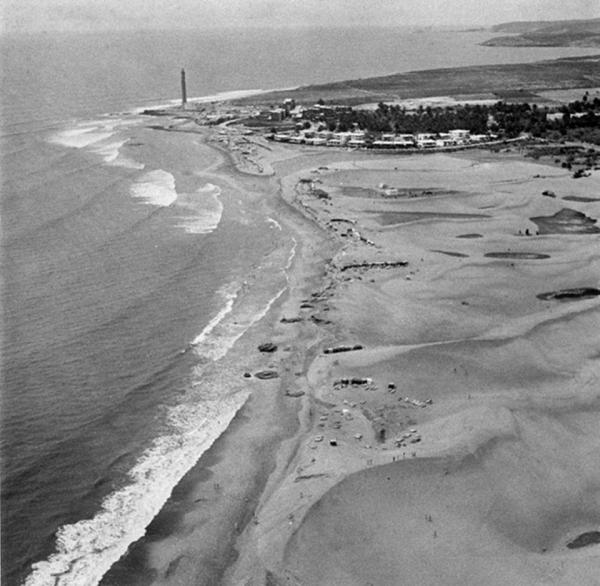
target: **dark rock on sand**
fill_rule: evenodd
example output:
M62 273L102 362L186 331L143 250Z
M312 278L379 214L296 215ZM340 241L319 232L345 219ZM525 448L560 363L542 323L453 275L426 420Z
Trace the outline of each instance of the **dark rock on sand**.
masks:
M288 317L284 317L279 321L282 323L288 324L295 323L302 321L302 318L300 317L294 317L286 318Z
M310 317L314 324L321 325L328 325L332 323L334 323L330 320L321 318L317 316L314 315Z
M276 351L278 347L274 343L270 342L269 342L261 344L258 347L259 352L272 353Z
M552 292L542 293L537 295L537 299L546 300L573 301L584 299L589 299L600 295L600 289L589 287L585 287L581 288L577 288L560 290Z
M571 549L575 549L591 545L600 543L600 531L591 531L582 534L573 540L567 543L567 548Z
M353 346L349 346L345 345L333 347L326 348L323 350L324 354L332 354L336 353L354 351L363 349L363 345L357 344Z
M277 371L269 370L264 370L266 371L261 371L257 372L254 376L259 379L264 380L272 379L280 377Z
M529 218L538 226L539 234L591 234L600 233L600 229L595 225L597 220L587 216L583 213L569 208L564 208L552 216L542 216Z

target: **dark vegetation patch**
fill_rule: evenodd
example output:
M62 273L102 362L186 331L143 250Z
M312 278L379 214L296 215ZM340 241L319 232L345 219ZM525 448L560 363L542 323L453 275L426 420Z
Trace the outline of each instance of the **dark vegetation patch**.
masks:
M537 225L540 234L593 234L600 233L600 229L595 225L597 220L587 216L583 213L569 208L564 208L552 216L542 216L529 218Z
M489 215L479 214L442 213L432 212L385 212L383 213L378 213L377 220L380 224L385 226L389 225L407 223L421 220L434 219L440 220L451 219L478 219L489 218Z
M550 158L556 164L568 170L574 170L574 178L586 176L586 172L596 167L600 161L600 151L593 148L586 148L582 146L555 144L551 145L530 145L524 155L533 159ZM597 118L589 121L594 123L589 127L577 126L581 122L585 122L587 118L573 118L573 124L569 123L560 128L558 134L550 132L548 137L558 141L573 140L583 141L600 144L597 140L600 136ZM582 104L585 102L574 102L574 104Z
M571 549L575 549L591 545L600 543L600 531L591 531L582 534L573 540L567 543L567 548Z
M600 198L587 197L581 196L566 196L562 198L563 200L579 202L595 202L600 201Z
M491 258L510 259L533 260L539 260L551 258L550 255L537 253L523 252L513 252L507 251L505 252L493 252L487 253L483 256Z
M469 257L469 255L457 252L440 250L432 249L431 252L435 252L454 257L467 258Z
M600 289L589 287L584 287L582 288L577 288L560 290L552 292L542 293L537 295L537 298L544 300L574 301L592 298L600 295Z

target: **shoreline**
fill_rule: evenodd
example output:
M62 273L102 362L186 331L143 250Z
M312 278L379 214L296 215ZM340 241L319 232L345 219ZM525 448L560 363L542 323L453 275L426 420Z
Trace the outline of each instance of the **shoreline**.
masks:
M271 177L245 173L238 169L234 154L210 141L210 130L206 136L207 144L221 155L222 161L211 173L254 191L262 191L260 205L276 218L281 229L292 232L297 243L291 267L287 270L290 282L286 292L273 303L266 314L246 332L220 362L222 368L249 386L250 397L237 413L230 424L179 483L161 512L148 527L145 537L137 544L132 545L129 553L106 574L101 583L111 583L125 579L130 564L156 568L139 583L152 575L162 575L164 580L197 580L206 584L218 583L224 571L236 558L234 546L237 538L247 524L252 522L254 505L272 473L273 463L281 443L294 437L298 424L297 411L301 408L298 396L285 396L284 389L295 389L297 373L304 368L315 335L313 322L286 324L279 320L293 313L315 278L321 252L316 250L321 241L327 249L329 237L276 197L273 191L277 185ZM278 371L279 377L273 380L246 379L242 377L244 370L254 373L266 369ZM280 348L275 354L261 354L256 347L267 340L274 340ZM206 537L192 540L185 537L190 530L190 518ZM177 502L177 520L171 517L171 502ZM189 551L194 550L194 561L188 561ZM181 554L175 553L179 542L183 544ZM174 543L172 535L181 535ZM165 535L161 527L169 527ZM199 577L196 572L204 566Z
M427 494L423 479L441 476L453 465L451 492L459 489L465 463L492 458L510 442L524 442L515 429L538 425L527 412L551 412L549 419L572 417L578 426L583 408L596 415L600 407L588 380L595 372L588 369L589 344L570 360L579 377L565 392L543 381L554 376L533 354L526 351L515 372L534 383L540 397L519 398L517 390L492 383L497 377L514 386L516 380L505 376L486 349L480 366L468 363L470 355L488 347L508 357L507 340L526 339L545 324L595 317L596 299L532 311L534 300L524 303L500 282L515 274L509 260L485 259L483 242L492 252L516 245L531 255L549 252L558 259L544 264L533 256L521 261L528 287L539 280L537 261L545 282L556 278L583 236L560 235L513 240L519 225L513 224L520 197L537 213L548 213L560 202L542 197L535 199L518 186L538 181L537 194L549 183L560 183L563 196L572 185L583 196L599 174L573 182L568 173L545 161L532 162L513 152L417 153L408 158L386 154L267 144L263 137L243 137L241 129L219 126L198 129L192 120L176 120L169 132L197 133L223 159L203 172L251 194L279 229L292 233L297 245L288 274L288 288L238 340L223 361L224 372L242 380L243 371L278 371L275 380L247 379L251 395L229 425L180 481L139 544L107 573L101 583L119 582L129 563L146 568L138 583L259 584L277 584L293 578L297 583L358 584L362 568L341 577L326 565L327 552L342 552L323 526L314 535L315 510L332 511L346 531L355 531L351 501L337 511L335 498L345 502L349 495L370 507L353 483L374 483L372 491L385 501L384 479L393 475L399 483L412 482ZM447 374L434 367L425 385L411 363L448 365L447 352L456 356L464 391L454 382L447 397L442 391ZM543 529L550 536L538 544L529 534L522 538L559 555L566 535L576 537L577 528L594 529L575 515L576 524L566 525L562 535ZM437 195L383 199L374 194L381 177L391 184ZM571 267L574 283L560 275L555 290L587 286L585 265ZM301 177L315 178L328 196L320 199L301 186ZM464 271L477 285L474 293L452 278L452 270ZM381 570L364 563L369 579L391 584ZM526 576L540 568L520 553L516 558ZM495 185L516 185L515 192L500 199L494 195ZM275 354L261 354L256 346L269 340L279 346ZM517 309L502 301L486 290L496 287L509 296ZM568 203L597 216L594 201ZM325 356L322 350L342 345L361 348ZM500 277L496 279L477 272L493 262ZM381 513L391 518L404 501L384 506ZM440 234L428 233L431 221L440 225ZM484 239L459 238L482 230ZM471 324L467 319L470 305L478 307ZM547 167L543 176L532 171L542 163ZM579 395L571 413L563 407ZM480 183L488 181L489 196L481 192ZM409 521L410 511L402 510L401 524ZM504 210L496 220L489 207ZM586 428L589 442L596 442L595 433ZM312 551L311 542L320 543L321 551ZM352 556L359 560L361 552L351 547ZM243 153L237 146L242 137L246 146ZM503 329L502 319L515 322ZM486 500L477 490L471 497ZM406 567L419 570L405 558Z
M272 475L257 510L255 523L248 525L237 546L240 551L239 557L225 574L224 584L239 584L243 576L250 576L248 584L276 583L292 579L296 583L343 583L348 584L361 583L358 577L362 572L354 565L356 576L352 574L330 574L334 569L322 569L328 565L323 557L324 553L337 539L335 535L329 535L323 521L318 520L328 507L329 495L354 482L354 478L382 478L388 468L399 471L407 466L414 468L417 478L423 466L433 458L438 458L442 472L450 462L456 462L458 478L462 473L462 463L477 454L481 454L478 459L487 454L494 458L507 442L524 441L515 430L514 423L509 414L513 409L525 413L530 409L550 410L558 419L565 408L558 405L567 405L578 393L579 397L566 412L572 411L574 419L583 416L584 411L589 410L589 417L595 418L599 408L598 398L590 385L589 377L594 375L594 369L582 364L576 368L584 368L576 378L571 390L562 392L549 388L542 393L538 401L531 403L531 399L518 400L514 390L508 391L497 390L490 394L475 394L473 390L466 396L445 398L437 392L433 393L432 407L427 408L426 397L422 389L416 393L416 397L407 397L406 401L425 406L425 410L419 410L417 419L412 423L417 429L409 431L408 439L404 439L397 447L389 446L390 436L386 434L382 444L376 437L376 429L382 429L381 425L376 423L376 418L370 421L359 416L355 406L358 402L358 397L363 397L360 402L364 402L365 393L359 389L348 388L347 397L357 397L354 403L350 398L340 403L340 399L333 399L332 393L326 389L335 373L341 374L344 366L354 373L363 376L383 368L382 374L377 375L374 385L381 390L387 372L393 366L386 366L394 354L388 355L384 347L338 354L336 360L318 355L307 368L305 375L308 392L302 399L304 403L299 432L288 441L296 444L291 461L286 458ZM329 169L321 172L320 178L340 168L340 173L352 174L351 170L343 171L344 160L363 160L360 165L353 164L358 173L361 168L368 169L371 158L364 160L364 153L339 153L324 154L317 149L306 148L305 152L299 154L296 158L310 160L310 165L297 165L294 173L285 175L286 179L282 184L285 199L297 209L310 221L315 221L322 229L327 229L325 217L342 216L350 199L346 198L343 203L316 200L308 195L308 208L306 203L292 202L298 195L294 187L298 178L317 168L326 160L330 161ZM386 271L365 269L346 278L341 278L340 263L329 259L325 279L317 290L325 294L320 302L329 305L327 299L331 299L336 308L331 307L324 322L327 333L327 339L339 342L364 342L366 331L350 340L348 326L357 320L353 319L348 323L348 311L350 307L357 309L355 302L347 306L349 291L343 291L345 287L353 288L355 283L370 274L374 276L369 281L384 284L389 283L389 277L380 277ZM380 242L373 247L360 240L353 239L351 244L340 244L341 248L332 258L348 258L379 259L386 246ZM565 538L554 535L551 539L555 564L563 564L567 569L562 573L569 583L581 578L581 573L577 573L575 566L583 561L578 558L569 562L561 552ZM464 153L456 159L448 155L432 154L432 158L445 160L473 163L472 161L514 161L515 154L502 155L481 151L474 154ZM597 301L568 307L554 319L549 313L550 323L557 318L562 323L588 311L595 317ZM400 277L410 282L419 278L419 271L432 276L444 262L463 262L459 254L456 260L436 261L432 270L409 263L409 269L400 269L405 277ZM539 563L522 554L513 553L519 570L537 583L533 577L541 570ZM528 326L524 333L498 330L497 349L503 348L507 339L529 336L528 332L534 332L542 326L532 323L533 329ZM451 348L486 346L489 336L484 335L479 343L471 334L463 342L450 340L440 343ZM440 344L434 339L429 344L412 346L405 351L408 356L422 352L436 352ZM333 425L338 431L324 434L318 430L326 415L317 416L318 412L327 414L325 425L328 429L336 410L341 416L340 425ZM371 578L379 576L377 583L396 583L388 579L380 566L378 571L371 564L367 564ZM389 419L383 424L386 432L391 434L402 430L403 424ZM338 522L347 523L341 519L352 518L348 503L336 512ZM474 566L472 561L466 561L477 575L491 579L484 568ZM390 173L400 159L374 155L372 161L393 161ZM390 405L389 398L396 404L395 389L388 389L384 404ZM359 291L352 293L351 298L357 294L361 300L367 294L365 285L357 284ZM372 222L367 222L367 240L373 237L375 227ZM499 567L495 561L492 566L506 578L506 571L513 572L507 567ZM421 158L417 155L404 163L404 169L416 162L420 163ZM443 206L450 205L449 197L432 198ZM340 432L346 425L355 430L361 429L361 433L347 432L340 437ZM474 431L466 434L460 431L463 425L474 426ZM275 172L286 170L286 163L274 164ZM526 304L523 309L526 313L516 321L524 319L526 324L530 304ZM596 567L597 557L587 557L590 567ZM517 156L523 166L537 164ZM586 441L594 443L598 441L597 434L593 433ZM374 323L371 327L376 340L380 335ZM401 198L394 203L404 205L411 202ZM346 445L348 441L362 444L358 450L350 444ZM352 555L362 559L357 549L351 548ZM339 238L339 232L329 228L330 235ZM327 536L325 543L318 537L324 530ZM558 181L557 177L560 173L557 168L557 174L550 174L551 180ZM320 512L316 518L311 512L316 506ZM568 532L572 537L577 530L572 525ZM316 523L321 528L314 534L312 527ZM310 544L313 539L319 544L314 550ZM371 445L363 444L363 438L369 437ZM414 256L415 252L407 248L407 256ZM330 195L334 199L340 194L334 190ZM543 390L545 384L540 381L536 386ZM358 215L359 223L365 222L365 217ZM542 245L550 241L542 239L536 240ZM326 445L337 436L335 445ZM423 202L431 198L417 198L417 202ZM532 420L526 424L534 429L535 425ZM423 578L423 583L432 583L429 578ZM543 314L531 318L539 321ZM390 545L391 550L398 552L396 546ZM350 438L354 435L361 438L357 441ZM548 551L550 546L544 544L544 551ZM386 232L380 232L388 242ZM459 549L454 555L463 556ZM412 424L405 424L405 431ZM336 523L330 516L329 523ZM340 303L348 307L340 309ZM418 225L410 230L419 230ZM352 217L357 218L356 209ZM356 495L360 502L364 498ZM578 583L591 583L584 580ZM435 529L434 538L439 530ZM364 421L360 425L357 419ZM462 240L469 243L473 240ZM290 162L287 167L294 166ZM328 191L326 182L324 189ZM531 261L533 267L536 261ZM301 537L307 532L307 537ZM550 423L553 416L549 416ZM581 395L583 389L587 390Z

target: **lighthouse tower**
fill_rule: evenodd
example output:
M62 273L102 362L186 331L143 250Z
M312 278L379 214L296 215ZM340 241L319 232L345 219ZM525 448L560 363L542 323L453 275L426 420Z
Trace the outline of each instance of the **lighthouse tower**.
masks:
M185 72L185 71L182 67L181 72L181 106L184 110L185 109L187 101L186 81Z

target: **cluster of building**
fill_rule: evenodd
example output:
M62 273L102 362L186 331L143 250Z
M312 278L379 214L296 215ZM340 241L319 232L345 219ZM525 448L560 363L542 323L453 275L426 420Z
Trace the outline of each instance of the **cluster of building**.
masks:
M418 148L422 149L457 146L486 142L498 138L493 134L471 134L469 130L455 129L445 133L428 133L404 134L384 133L376 137L368 136L364 130L355 130L347 132L338 132L308 129L303 131L289 132L279 132L270 134L266 136L273 141L320 146L332 146L358 148L397 149Z
M262 111L258 114L261 118L274 122L281 122L288 119L298 122L298 121L315 119L319 117L329 117L352 111L351 106L337 105L315 104L312 106L307 106L297 105L293 98L288 98L283 101L281 105L271 109Z

